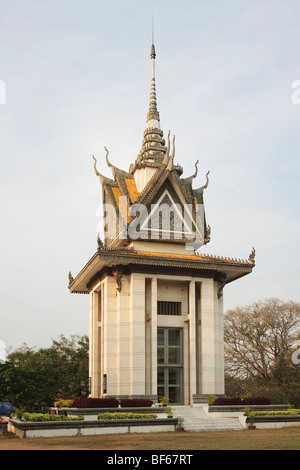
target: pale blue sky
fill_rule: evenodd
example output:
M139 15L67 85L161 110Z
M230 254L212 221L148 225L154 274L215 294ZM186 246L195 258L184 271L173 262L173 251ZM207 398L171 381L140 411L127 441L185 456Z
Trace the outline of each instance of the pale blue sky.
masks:
M69 269L75 276L96 251L97 210L101 200L101 191L93 170L92 153L98 158L98 170L111 177L105 162L104 145L109 148L111 162L127 170L140 151L149 101L151 70L150 54L153 13L155 25L157 98L163 131L176 135L176 162L183 165L185 177L193 173L195 160L199 159L199 173L194 186L204 185L206 171L210 169L210 184L205 193L206 217L212 228L212 241L202 252L247 259L254 245L257 251L254 273L224 288L224 310L270 297L299 301L299 144L300 106L292 103L292 81L300 80L299 1L269 0L249 1L237 0L133 1L109 0L0 0L0 80L6 84L6 104L0 104L1 254L1 309L0 340L15 349L24 343L38 347L47 346L61 333L67 335L88 333L88 295L70 295L67 288Z

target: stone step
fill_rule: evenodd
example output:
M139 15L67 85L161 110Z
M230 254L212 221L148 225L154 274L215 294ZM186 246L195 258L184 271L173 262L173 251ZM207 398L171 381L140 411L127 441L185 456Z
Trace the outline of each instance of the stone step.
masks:
M244 429L237 418L230 418L224 417L224 418L209 416L205 412L201 407L194 408L188 407L183 407L177 408L172 408L173 416L176 417L181 418L182 424L186 431L193 432L201 431L232 430L239 430Z

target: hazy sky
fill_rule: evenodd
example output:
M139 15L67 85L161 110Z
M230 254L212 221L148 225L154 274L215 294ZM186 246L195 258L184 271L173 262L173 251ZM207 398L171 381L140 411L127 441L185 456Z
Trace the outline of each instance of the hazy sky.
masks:
M155 26L157 100L163 132L176 135L176 162L183 165L185 177L193 173L195 161L199 159L199 173L194 185L198 187L204 184L206 171L210 169L210 182L205 194L206 218L212 229L211 242L201 252L247 259L254 245L256 252L256 266L252 274L224 288L224 310L270 297L300 301L299 282L299 183L300 105L292 102L293 82L300 79L299 0L283 0L162 0L158 1L130 0L0 0L0 64L1 246L1 305L0 340L13 349L25 343L33 347L50 347L52 338L88 333L88 295L70 295L67 287L69 270L75 276L96 251L97 211L101 202L101 189L93 169L92 153L98 160L98 170L111 177L105 162L104 146L109 147L111 163L126 170L135 159L141 147L149 101L151 73L152 14Z

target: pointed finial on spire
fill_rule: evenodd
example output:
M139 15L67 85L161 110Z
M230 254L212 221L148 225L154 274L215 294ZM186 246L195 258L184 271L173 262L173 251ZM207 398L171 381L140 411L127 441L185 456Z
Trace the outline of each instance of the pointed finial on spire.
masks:
M154 15L152 15L152 41L151 56L151 60L152 58L155 59L156 57L154 42Z
M156 55L154 43L152 43L151 52L150 57L152 58L150 59L155 59L156 57Z
M164 160L164 165L168 164L169 156L169 148L167 149L165 145L165 140L163 137L163 132L160 125L160 118L157 106L155 78L155 63L156 53L154 43L154 36L152 31L152 42L150 54L152 65L152 73L150 97L149 110L147 114L146 128L144 132L142 147L133 167L129 170L133 174L136 168L140 168L140 165L146 165L149 159L150 167L159 167Z
M150 100L149 111L147 117L147 127L150 128L156 128L160 129L160 120L158 111L157 106L156 96L155 73L155 63L156 53L154 43L154 38L151 47L151 51L150 55L152 63L152 78L151 83Z

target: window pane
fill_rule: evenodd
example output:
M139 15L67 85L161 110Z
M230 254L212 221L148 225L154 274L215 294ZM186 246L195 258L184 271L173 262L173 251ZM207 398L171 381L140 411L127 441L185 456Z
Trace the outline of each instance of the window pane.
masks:
M164 348L159 347L157 351L157 360L158 364L163 364L164 362Z
M170 368L168 372L169 376L169 384L176 385L180 385L181 383L181 368Z
M158 385L163 385L164 383L164 368L159 367L157 370L157 381Z
M171 364L180 364L180 349L178 348L169 348L168 353L168 363Z
M158 329L157 332L157 345L162 346L164 345L164 329Z
M168 395L170 400L170 403L179 403L181 402L181 398L180 396L181 394L180 387L174 387L170 386L172 387L168 387L168 391L169 391Z
M180 330L176 329L170 329L168 332L168 344L171 346L180 346Z

